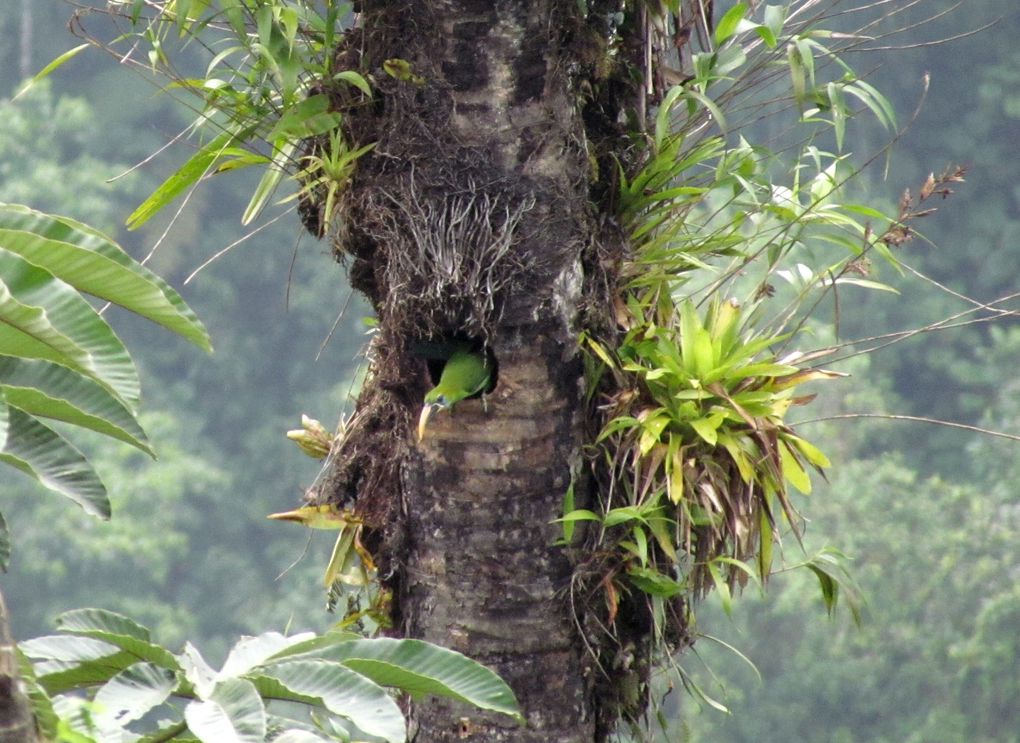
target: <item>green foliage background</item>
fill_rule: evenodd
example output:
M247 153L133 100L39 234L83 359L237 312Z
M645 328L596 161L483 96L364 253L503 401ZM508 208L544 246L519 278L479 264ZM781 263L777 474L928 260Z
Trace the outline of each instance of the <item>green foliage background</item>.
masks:
M305 411L332 424L352 388L365 338L359 301L351 300L342 269L325 256L326 248L306 238L296 246L297 216L268 227L183 287L184 278L202 261L243 235L238 219L254 183L229 175L205 185L189 204L147 265L165 277L207 322L217 352L210 357L148 323L113 314L112 322L133 352L142 377L144 421L160 460L155 463L134 450L94 438L76 437L111 490L114 518L108 523L95 522L12 471L4 471L0 496L15 538L11 572L2 580L18 638L48 633L58 612L92 604L131 615L148 626L170 647L188 638L209 649L214 659L238 634L285 628L323 630L336 618L326 614L319 579L331 546L330 535L313 535L265 520L266 514L295 506L318 468L284 437ZM0 107L6 124L0 137L0 201L18 201L81 219L109 232L140 260L160 238L167 220L154 220L136 233L123 230L123 219L187 153L179 151L111 183L106 183L157 149L188 123L187 115L149 82L90 50L12 104L10 100L19 83L13 58L0 65ZM77 42L63 30L71 8L59 0L33 3L32 57L35 70ZM0 16L0 30L17 39L21 9L13 5ZM346 317L315 361L344 305ZM302 561L279 581L276 577L304 554ZM3 51L14 58L16 43Z
M300 243L292 277L287 272L299 227L289 216L228 254L181 291L208 326L218 351L211 358L143 322L113 318L142 370L145 422L161 460L155 463L129 448L98 441L85 444L111 490L115 518L101 524L5 470L0 495L15 537L12 572L2 579L18 638L45 634L60 611L93 604L135 616L170 647L187 637L214 653L240 632L328 626L318 582L332 537L315 538L302 562L279 581L276 576L303 552L308 533L265 521L265 514L294 506L317 468L283 437L304 411L328 423L346 400L364 338L356 299L318 361L314 358L348 295L343 274L307 236ZM808 518L807 548L835 546L847 553L868 601L861 629L844 612L828 623L810 574L778 575L764 600L749 593L729 618L710 604L699 616L699 630L739 647L760 668L761 680L730 652L703 638L683 663L703 687L733 710L729 717L673 692L665 703L683 716L664 738L700 741L1017 741L1020 596L1015 579L1020 561L1020 456L1016 444L951 429L859 419L802 426L834 462L829 484L820 482L802 509ZM1020 22L1011 0L985 0L891 42L902 45L955 34L1005 15L993 29L943 45L875 53L873 82L894 101L904 121L921 95L923 71L931 71L931 89L916 121L894 151L884 181L878 167L867 178L871 197L895 202L902 190L952 162L969 166L968 184L920 227L937 246L915 241L901 253L906 262L962 294L986 301L1015 291L1020 213L1013 149L1020 133L1020 53L1011 50ZM179 150L109 185L104 181L147 156L185 125L187 118L150 84L89 50L39 89L11 104L7 99L18 84L15 43L0 49L0 199L67 214L105 229L140 259L159 238L166 224L157 220L130 234L119 226L146 193L188 154ZM839 367L854 377L830 385L810 414L883 411L938 417L1017 433L1019 412L1013 370L1020 350L1020 329L1012 319L921 336ZM179 289L189 271L240 234L239 218L255 182L224 174L203 185L148 264ZM902 297L844 290L838 335L846 339L924 325L965 308L959 299L908 276L899 280L888 270L880 278L900 284ZM61 0L33 2L32 60L35 70L76 42L61 30L70 10ZM18 38L21 7L11 4L0 17L4 38ZM860 155L882 145L881 133L865 131L847 147ZM949 0L929 0L928 10L950 7ZM829 329L819 328L819 346L831 340Z

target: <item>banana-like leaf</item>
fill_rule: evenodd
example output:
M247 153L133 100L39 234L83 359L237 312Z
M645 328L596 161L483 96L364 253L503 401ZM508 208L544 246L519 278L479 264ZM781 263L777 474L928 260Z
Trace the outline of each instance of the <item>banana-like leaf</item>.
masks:
M0 355L0 391L6 398L8 404L34 416L64 421L126 442L149 454L154 455L143 430L132 413L123 402L98 383L66 367L48 361L21 359ZM3 424L0 420L0 435Z
M20 205L0 204L0 246L19 255L82 292L116 304L161 325L209 351L211 346L208 334L194 313L165 281L133 259L108 237L90 227L66 217L50 215Z
M365 733L382 738L389 743L403 743L406 738L405 722L401 710L385 689L342 664L321 659L287 660L265 667L262 672L261 685L264 694L279 695L286 689L295 701L317 700L331 712L349 720ZM282 685L283 689L276 689L265 677Z
M383 638L336 643L308 654L340 663L381 685L395 687L416 695L433 694L453 698L484 709L503 713L521 720L519 707L511 689L494 671L459 653L419 640Z
M19 648L26 656L34 659L34 669L39 683L48 694L55 695L77 689L94 687L102 684L123 670L138 662L138 656L92 638L57 635L31 639L19 644Z
M132 410L137 407L140 393L137 372L123 344L104 320L74 288L15 254L0 247L0 354L24 358L44 359L72 368L102 384L126 403Z
M231 648L218 675L223 678L236 677L248 672L257 666L262 664L273 656L278 654L293 646L306 642L315 638L314 633L306 632L288 636L277 632L267 632L255 637L244 637Z
M115 646L97 639L67 635L47 635L18 642L19 649L28 657L40 662L52 662L75 663L95 660L115 654L119 650Z
M60 435L37 420L15 408L8 408L8 436L4 446L0 451L0 459L36 479L47 488L66 496L78 504L87 512L105 519L110 517L110 505L105 488L83 455Z
M179 671L181 667L174 655L159 645L152 642L148 629L120 614L100 609L77 609L62 614L56 619L57 626L61 631L103 641L135 655L138 660L144 660L172 671Z
M267 731L266 712L261 698L253 683L244 679L228 679L217 684L209 699L191 701L185 709L185 720L191 732L204 743L264 743Z
M201 699L205 699L211 696L219 679L219 675L206 661L199 650L191 642L186 642L182 652L176 657L184 673L186 680L194 690L196 696Z
M125 725L142 717L154 708L164 703L178 684L175 674L163 668L147 663L136 663L113 677L97 691L94 699L97 709L95 720L100 728L108 727L121 728Z
M69 611L57 617L56 622L59 629L65 632L80 634L97 632L124 637L129 637L146 642L150 642L150 633L148 629L126 616L102 609L84 608Z

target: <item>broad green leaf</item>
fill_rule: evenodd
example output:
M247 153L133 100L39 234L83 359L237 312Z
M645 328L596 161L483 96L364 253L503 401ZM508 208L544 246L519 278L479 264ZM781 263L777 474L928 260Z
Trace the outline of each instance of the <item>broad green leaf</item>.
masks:
M148 663L137 663L117 674L98 690L94 698L97 708L96 719L101 727L108 723L123 726L142 717L155 707L165 702L177 685L177 679L173 672Z
M149 630L128 617L109 611L101 609L84 608L69 611L57 617L56 623L59 629L65 632L81 634L97 631L112 635L132 638L146 642L150 640Z
M18 672L25 687L25 692L30 704L39 734L42 740L51 741L56 739L56 731L59 724L58 718L53 708L53 703L48 693L39 683L32 663L24 654L16 650Z
M132 412L116 397L100 384L66 367L48 361L20 359L0 355L0 390L10 405L34 416L64 421L126 442L153 456L145 434Z
M82 662L39 662L36 666L40 683L49 694L61 694L72 690L101 685L118 673L136 663L138 658L123 650L91 660Z
M352 670L343 663L320 659L295 659L272 664L262 668L262 674L276 680L288 690L300 696L317 700L332 713L345 717L365 733L382 738L389 743L402 743L406 738L405 722L401 711L392 698L383 688L367 678L357 669Z
M228 679L217 684L215 689L208 699L191 701L186 707L184 715L190 731L205 743L264 743L267 730L265 707L253 683L244 679Z
M212 349L207 332L193 312L174 289L161 278L130 257L123 249L108 237L88 226L66 217L50 215L20 205L4 204L0 206L0 246L21 256L82 292L116 304L167 328L208 351Z
M99 732L93 722L93 709L90 701L84 697L68 695L63 695L52 699L52 706L54 713L58 718L56 725L56 740L60 743L130 743L117 736L109 740Z
M521 719L518 704L509 686L492 670L457 652L418 640L401 640L390 638L375 638L336 644L322 651L322 657L341 662L383 685L396 687L415 694L434 694L453 698L484 709L499 712Z
M187 680L193 687L197 696L203 699L208 698L212 693L220 676L205 660L198 649L190 642L186 642L182 651L176 658Z
M307 654L313 656L315 652L337 644L363 638L362 636L353 632L335 629L331 629L322 634L294 644L276 653L270 660L280 660L284 658Z
M287 649L315 638L314 633L306 632L290 636L286 636L277 632L267 632L255 637L244 637L232 647L219 673L220 678L236 677L248 672L257 666Z
M151 642L148 630L127 617L101 609L78 609L64 613L57 618L57 626L62 631L77 635L95 638L107 642L132 654L139 660L144 660L173 671L179 671L181 667L174 655L162 647Z
M88 637L82 637L71 635L49 635L18 642L19 649L28 657L41 661L81 662L94 660L112 655L118 652L118 648L108 643Z
M59 363L79 371L107 387L133 409L139 402L139 382L134 365L123 344L106 323L75 289L15 254L0 248L0 354L25 358L39 358Z
M106 519L110 516L110 505L104 486L82 453L55 432L32 417L14 408L8 408L8 434L6 443L0 451L0 459L39 481L44 486L71 499L82 507L87 513Z

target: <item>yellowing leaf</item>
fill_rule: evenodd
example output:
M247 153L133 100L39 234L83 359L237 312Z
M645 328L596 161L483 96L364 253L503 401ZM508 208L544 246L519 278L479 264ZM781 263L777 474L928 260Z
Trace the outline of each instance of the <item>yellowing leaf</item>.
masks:
M783 476L787 480L800 492L806 494L810 494L811 490L811 483L810 478L802 466L796 455L785 441L781 441L778 448L781 462Z
M820 468L829 467L831 463L824 453L811 443L801 438L788 433L784 438L785 441L793 443L804 457L812 464Z
M806 369L781 377L777 377L774 382L773 388L779 390L798 385L807 382L817 380L826 380L846 377L850 374L821 369Z

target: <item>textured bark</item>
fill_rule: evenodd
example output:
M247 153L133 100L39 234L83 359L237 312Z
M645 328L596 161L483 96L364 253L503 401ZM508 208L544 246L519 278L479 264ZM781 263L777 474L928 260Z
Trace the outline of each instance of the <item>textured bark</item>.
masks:
M593 669L579 642L566 594L572 570L561 547L552 546L561 529L549 522L558 516L570 476L568 462L577 452L577 369L560 362L561 345L549 338L522 336L522 345L501 355L500 385L485 403L471 400L433 428L418 457L407 463L405 480L410 542L400 605L409 634L453 648L497 669L516 692L528 719L527 728L517 728L508 720L435 701L416 705L411 716L421 741L475 740L496 741L592 741L594 728L590 685Z
M0 743L35 743L39 740L28 700L20 678L16 647L10 630L7 610L1 594L0 596Z
M451 647L493 667L510 683L522 705L528 724L433 700L413 703L410 714L412 733L420 743L451 741L591 742L595 737L594 672L569 604L571 565L563 548L553 545L561 530L556 524L582 443L582 366L577 347L584 257L594 240L588 195L589 163L581 114L571 87L575 3L552 0L451 0L426 3L364 0L357 30L338 53L344 65L368 71L379 90L370 106L346 106L348 134L357 144L378 143L361 162L343 208L343 228L332 235L338 254L351 262L351 281L371 299L381 319L372 376L361 398L349 455L339 457L326 498L355 503L378 532L369 546L377 551L385 581L394 590L394 611L400 633ZM497 383L484 400L469 400L432 419L425 442L417 442L411 425L430 382L427 360L415 355L415 343L466 338L487 348L497 364ZM383 73L385 60L405 59L420 82Z

